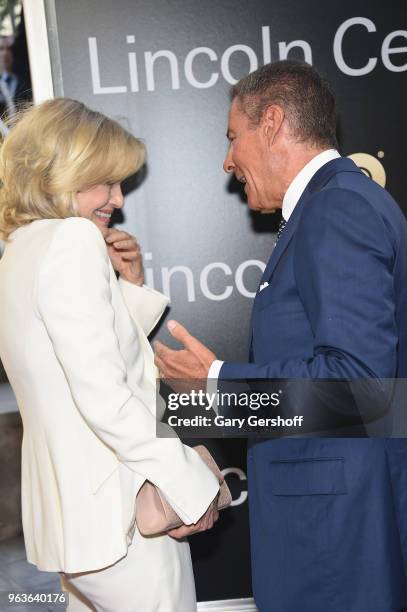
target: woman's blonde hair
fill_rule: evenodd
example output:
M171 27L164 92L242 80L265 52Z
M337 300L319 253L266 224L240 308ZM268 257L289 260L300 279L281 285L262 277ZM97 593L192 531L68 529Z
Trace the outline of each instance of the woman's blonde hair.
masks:
M77 216L75 194L98 184L120 182L137 171L144 164L145 154L144 145L116 122L98 112L91 110L80 102L66 98L57 98L27 108L20 113L14 126L6 137L0 149L0 238L7 240L10 233L19 227L37 219Z

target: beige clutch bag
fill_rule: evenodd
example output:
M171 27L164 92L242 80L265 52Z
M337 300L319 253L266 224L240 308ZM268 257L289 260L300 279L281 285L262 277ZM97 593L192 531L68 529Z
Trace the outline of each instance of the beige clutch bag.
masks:
M136 513L135 515L137 526L141 534L147 536L156 535L181 526L183 522L170 505L165 498L160 489L147 480L140 489L136 499ZM206 464L219 479L220 487L218 498L218 510L223 509L230 505L232 498L228 487L215 461L205 446L200 445L193 448L195 449Z

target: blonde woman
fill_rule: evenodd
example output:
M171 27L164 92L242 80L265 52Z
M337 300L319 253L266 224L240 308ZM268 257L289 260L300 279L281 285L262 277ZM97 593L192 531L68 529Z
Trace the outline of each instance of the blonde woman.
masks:
M112 212L124 205L120 182L143 166L144 146L115 122L76 101L59 98L25 110L3 143L0 162L0 236L7 244L0 262L0 355L21 411L24 429L22 453L22 509L27 559L41 570L61 572L64 587L71 592L69 611L94 610L109 612L191 612L197 608L188 544L175 538L211 527L218 516L213 504L219 484L195 452L175 438L156 438L155 371L152 351L146 337L160 317L168 301L164 296L143 286L142 262L136 241L126 233L108 229ZM159 486L188 527L158 537L142 538L134 522L135 497L145 478Z

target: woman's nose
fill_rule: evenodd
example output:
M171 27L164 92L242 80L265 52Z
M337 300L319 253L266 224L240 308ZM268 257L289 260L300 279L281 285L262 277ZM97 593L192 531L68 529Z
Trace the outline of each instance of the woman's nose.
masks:
M122 192L121 185L122 184L118 183L112 186L110 203L116 208L122 208L124 204L124 197Z

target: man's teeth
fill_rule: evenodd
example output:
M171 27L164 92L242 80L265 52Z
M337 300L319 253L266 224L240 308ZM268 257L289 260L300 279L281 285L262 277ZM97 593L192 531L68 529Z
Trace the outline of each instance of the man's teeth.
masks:
M103 218L110 218L111 215L107 213L103 213L99 211L96 211L95 214L97 216L99 216Z

